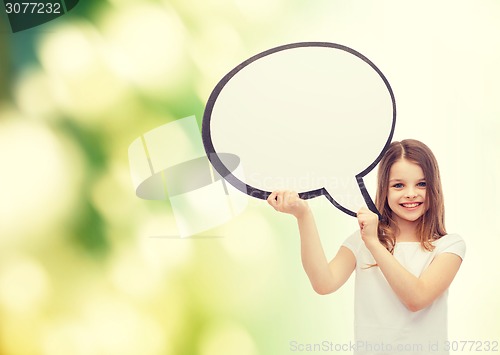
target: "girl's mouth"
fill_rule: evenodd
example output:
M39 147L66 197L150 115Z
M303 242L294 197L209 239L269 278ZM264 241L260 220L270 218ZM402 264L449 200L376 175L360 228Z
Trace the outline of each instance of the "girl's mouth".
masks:
M407 209L413 209L418 207L423 203L421 202L413 202L411 203L405 203L399 204L403 207Z

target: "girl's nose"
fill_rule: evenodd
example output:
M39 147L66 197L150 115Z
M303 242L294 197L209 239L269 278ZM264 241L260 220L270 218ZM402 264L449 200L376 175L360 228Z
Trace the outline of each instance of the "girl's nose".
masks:
M406 193L406 197L410 199L416 198L417 196L416 191L412 189L408 189Z

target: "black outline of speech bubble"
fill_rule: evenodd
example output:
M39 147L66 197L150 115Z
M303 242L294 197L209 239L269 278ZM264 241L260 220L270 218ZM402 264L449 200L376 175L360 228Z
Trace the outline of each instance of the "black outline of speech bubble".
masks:
M367 58L358 52L350 48L343 45L327 42L299 42L280 46L267 50L251 57L240 64L223 77L215 87L212 92L208 100L204 113L202 124L202 139L207 156L214 167L221 176L239 190L253 197L263 199L267 199L271 192L258 189L241 181L231 173L220 159L213 145L210 125L212 112L217 99L224 87L237 73L250 64L257 60L272 54L285 50L303 47L326 47L339 49L354 55L369 65L376 71L384 82L390 94L393 108L393 113L391 130L387 140L382 150L375 160L366 168L355 176L357 182L363 197L369 209L381 216L376 207L364 184L363 177L369 173L379 162L391 143L394 132L396 120L396 104L394 95L391 87L388 81L381 71ZM318 189L299 193L299 196L304 199L309 199L323 195L336 207L342 211L352 216L356 216L356 213L340 205L328 192L324 187Z

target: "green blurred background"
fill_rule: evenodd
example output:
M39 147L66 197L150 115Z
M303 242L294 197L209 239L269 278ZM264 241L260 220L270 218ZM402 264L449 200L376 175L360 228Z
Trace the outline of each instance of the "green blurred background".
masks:
M394 90L399 111L395 139L417 138L431 146L440 161L447 204L448 231L462 233L468 245L468 256L452 288L450 299L450 338L455 340L500 341L499 271L496 261L500 238L498 199L499 164L500 24L500 4L495 1L422 1L417 5L399 1L169 0L148 1L114 0L83 0L69 14L39 27L11 34L5 14L0 15L0 260L0 355L166 354L239 355L296 353L289 342L306 344L327 341L343 344L352 341L352 280L335 295L321 296L314 294L301 267L298 234L292 218L277 214L262 201L250 200L246 211L228 223L187 239L157 237L177 234L169 201L147 201L137 198L130 177L127 150L134 138L171 121L195 114L200 123L206 101L215 84L232 68L250 56L277 45L301 41L328 41L347 45L366 55L386 74ZM319 198L311 201L328 257L332 257L343 240L356 228L356 221ZM373 176L368 177L368 187L373 192Z

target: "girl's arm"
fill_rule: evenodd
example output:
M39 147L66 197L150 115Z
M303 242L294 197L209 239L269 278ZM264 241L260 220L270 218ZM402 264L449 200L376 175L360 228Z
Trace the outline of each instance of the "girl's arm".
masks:
M404 268L397 260L379 241L377 235L378 216L367 209L363 207L358 213L358 220L360 225L362 238L391 287L402 302L411 311L418 311L427 307L447 289L451 284L461 264L462 260L459 256L451 253L443 253L437 256L423 273L417 277Z
M299 198L297 193L288 191L276 191L271 194L268 199L268 203L278 211L291 214L295 216L298 224L301 242L301 257L303 266L314 290L320 294L328 294L334 292L344 284L354 270L356 261L352 252L347 248L341 247L335 257L329 262L328 262L321 244L314 217L306 201Z

